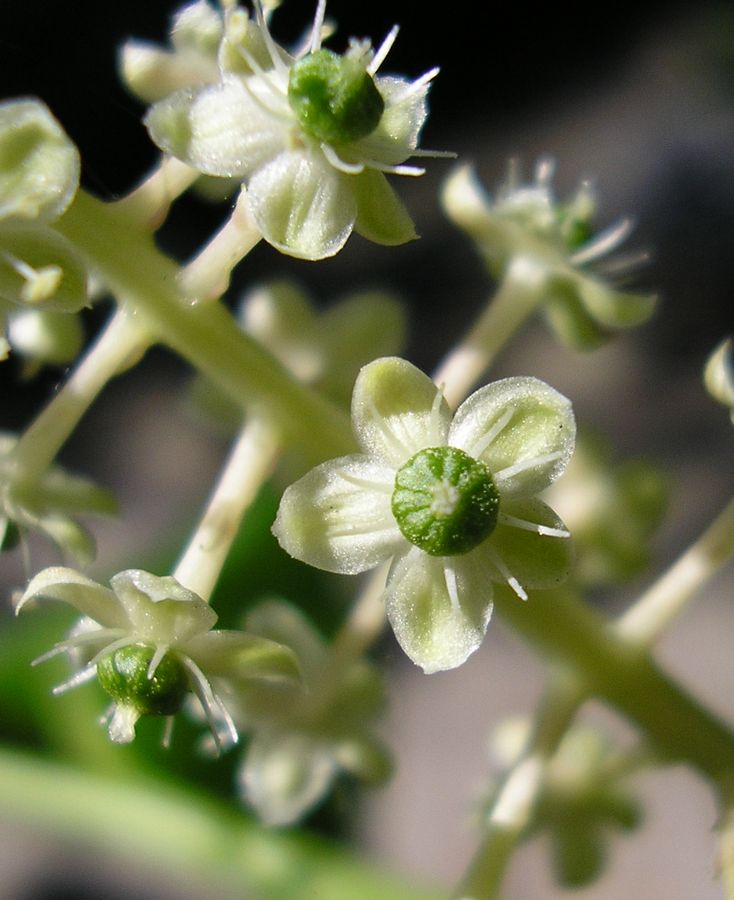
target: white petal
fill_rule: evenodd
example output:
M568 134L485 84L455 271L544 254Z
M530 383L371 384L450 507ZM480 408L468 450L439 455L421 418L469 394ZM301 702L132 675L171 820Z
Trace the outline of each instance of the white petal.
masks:
M337 771L336 763L331 753L312 739L304 735L279 733L273 734L261 733L254 738L249 749L239 776L240 786L246 801L252 805L266 825L283 826L295 823L323 798L330 786Z
M399 643L408 656L427 673L451 669L460 665L480 646L488 625L492 609L492 586L489 566L477 551L461 556L441 558L429 556L415 547L394 561L388 578L385 598L387 615Z
M356 215L356 202L350 177L335 171L321 152L294 151L283 152L257 172L248 183L248 205L257 225L266 240L282 252L300 258L315 260L335 255L345 243L352 231Z
M350 152L358 159L374 160L384 164L394 165L402 162L411 156L417 145L420 132L427 115L427 83L412 89L410 80L391 76L377 76L376 85L385 102L385 108L379 124L370 135L351 145Z
M163 644L175 646L188 640L195 635L208 632L217 621L217 616L213 609L197 595L186 589L170 576L161 577L141 570L126 570L114 576L110 583L129 619L131 632L141 639L155 645Z
M154 142L164 151L176 157L202 173L217 176L249 176L283 150L287 140L287 123L264 110L252 97L238 78L233 77L203 88L178 91L153 106L144 121Z
M458 409L449 433L449 443L484 461L489 468L502 495L530 496L545 488L564 470L573 451L575 439L575 421L569 400L540 380L529 377L516 377L495 382L475 392Z
M369 569L388 559L405 544L391 511L391 498L395 473L389 468L358 454L329 461L313 469L284 492L272 531L281 545L291 556L324 570L346 574L355 574Z
M32 598L43 597L59 600L69 604L105 628L124 628L127 624L127 616L118 599L112 591L71 569L63 567L52 567L44 570L33 578L16 607L16 613Z
M431 379L410 363L396 356L376 360L362 368L356 380L352 401L352 419L356 437L365 452L397 468L422 448L446 445L450 415L447 404Z

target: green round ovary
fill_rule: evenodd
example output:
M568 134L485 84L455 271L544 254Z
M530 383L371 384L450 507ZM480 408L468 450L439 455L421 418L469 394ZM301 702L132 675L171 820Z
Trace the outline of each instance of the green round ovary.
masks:
M499 494L487 466L457 448L447 446L420 450L397 471L392 499L392 512L403 535L413 544L431 556L449 556L467 553L484 540L495 528L499 506Z
M344 144L366 137L378 126L384 110L384 100L361 60L349 55L341 56L329 50L321 49L296 62L290 70L288 90L288 101L303 130L320 141L332 144Z
M153 674L149 676L149 667L155 651L153 647L136 644L123 647L100 659L97 665L98 682L119 706L132 708L140 715L168 716L178 712L189 689L186 672L182 664L174 655L167 653L159 662Z

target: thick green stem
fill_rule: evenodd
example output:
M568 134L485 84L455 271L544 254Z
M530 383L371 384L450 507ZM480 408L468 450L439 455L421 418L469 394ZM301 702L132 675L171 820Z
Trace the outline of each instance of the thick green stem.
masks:
M198 878L208 894L226 897L248 897L273 900L280 898L342 900L347 893L362 900L426 900L433 895L384 876L337 846L308 836L267 831L223 803L205 799L192 790L174 787L158 779L110 779L37 758L0 750L0 814L15 825L30 826L59 837L66 843L73 839L97 851L123 858L135 869L167 873L175 886Z
M603 699L638 725L647 738L671 761L685 761L713 780L725 797L734 788L734 733L668 678L656 665L645 650L615 634L614 628L566 591L535 592L527 603L520 603L510 590L497 590L496 604L500 612L520 634L549 657L572 668L588 692Z
M283 433L285 440L299 447L313 462L354 450L354 443L348 418L343 412L294 379L260 344L242 331L228 311L219 303L192 304L184 298L178 284L180 268L156 248L151 236L130 225L126 218L117 214L112 206L81 192L57 225L58 230L70 239L100 273L115 295L135 312L144 326L208 377L254 416L272 420Z

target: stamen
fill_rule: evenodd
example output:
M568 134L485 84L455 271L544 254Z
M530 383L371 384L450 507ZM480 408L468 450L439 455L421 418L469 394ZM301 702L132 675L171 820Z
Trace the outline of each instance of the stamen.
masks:
M512 418L514 414L514 410L510 408L500 417L483 437L475 444L471 448L467 448L467 451L476 458L480 458L484 452L504 429Z
M390 427L380 429L382 439L386 441L392 451L400 453L405 460L412 454L410 435L403 426L403 434L409 440L406 442L401 441L395 432L396 425L401 422L399 418L390 420ZM370 413L375 421L384 421L386 418L379 412L374 401L370 401Z
M242 86L248 95L259 108L267 114L288 122L292 120L292 114L284 98L280 110L266 103L250 86L246 77L239 80ZM280 95L275 94L276 99L281 100Z
M443 568L444 574L444 578L448 594L450 598L453 611L456 613L460 612L459 596L455 569L450 565L445 562Z
M162 747L167 750L170 748L175 720L175 716L172 715L167 717L162 738Z
M602 232L588 242L578 251L570 257L572 265L579 266L590 262L610 252L623 242L633 229L633 222L629 219L624 219Z
M562 538L568 538L571 536L569 531L565 529L551 527L536 523L500 512L498 518L501 523L524 530L531 531L543 536Z
M273 74L263 69L252 54L245 47L239 47L238 52L256 75L260 78L277 98L285 98L287 91L287 77L288 69L284 71L284 85L279 84L273 77Z
M494 478L495 482L506 480L522 472L532 468L546 464L562 457L563 455L562 451L555 452L531 458L508 467L494 474Z
M364 166L389 174L412 176L420 176L425 174L425 168L406 165L393 165L387 164L374 160L364 159Z
M90 665L76 673L70 678L61 684L56 686L52 689L52 693L58 696L72 689L93 679L96 673L96 665L90 663Z
M547 191L552 181L555 170L555 161L548 156L539 160L536 165L535 176L536 186Z
M457 153L453 151L448 151L434 150L422 148L418 148L411 152L411 157L439 158L450 159L454 159L458 157Z
M256 0L255 5L256 16L257 22L261 30L267 50L274 68L287 79L288 73L288 68L281 58L279 49L272 37L262 6L261 0ZM252 68L252 63L245 57L248 63ZM241 52L245 48L240 48ZM269 11L271 15L273 11Z
M412 82L400 93L393 97L390 101L391 106L397 105L421 90L440 73L440 67L434 67Z
M443 417L441 414L441 410L444 400L443 391L439 389L436 393L432 405L430 417L431 421L431 429L433 436L433 443L438 446L445 442L445 438L443 426Z
M488 547L487 551L492 562L505 580L509 587L515 592L520 600L527 601L528 597L527 593L519 582L512 574L499 555L492 547Z
M356 175L364 171L365 167L364 163L348 163L339 157L335 150L328 143L324 142L321 146L322 151L333 167L346 174Z
M319 0L315 16L310 43L310 52L314 53L321 48L322 30L325 14L326 0Z
M182 656L181 660L183 664L190 672L193 678L192 688L202 705L219 753L224 747L218 721L215 717L215 710L221 717L221 723L224 727L225 734L229 739L229 745L237 745L239 738L237 729L229 712L221 701L217 697L210 683L201 670L190 657Z
M341 470L338 474L345 481L357 487L369 490L377 490L391 494L394 487L394 474L390 473L388 480L383 482L370 480L349 474L345 471Z
M392 47L396 39L399 32L399 26L395 24L388 33L379 47L376 51L370 65L366 68L369 75L374 76L384 61Z
M96 630L87 632L57 643L49 650L32 661L31 665L35 666L44 662L56 656L61 653L73 650L77 647L89 643L95 643L102 639L113 638L123 633L122 629L94 629Z
M148 667L147 674L148 679L151 680L154 676L158 666L169 649L169 645L161 645L156 647Z

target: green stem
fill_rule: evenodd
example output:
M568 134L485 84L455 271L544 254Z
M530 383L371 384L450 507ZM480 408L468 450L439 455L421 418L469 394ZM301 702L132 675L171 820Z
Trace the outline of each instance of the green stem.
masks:
M59 836L66 844L71 838L113 857L125 859L137 872L141 869L167 873L173 885L199 879L206 892L220 896L255 897L265 900L317 898L321 900L343 900L346 893L362 900L428 900L436 896L390 879L335 845L306 835L267 831L223 803L205 798L194 791L162 783L160 779L110 779L45 760L0 750L0 812L6 820Z
M14 451L15 480L17 485L31 483L45 471L105 385L133 358L143 352L148 345L147 336L140 323L135 321L123 307L112 318L93 346L89 349L63 386L51 401L19 439Z
M180 268L157 249L151 236L141 232L116 213L114 207L81 192L57 225L57 229L70 239L100 273L115 295L135 311L147 329L208 377L253 416L272 420L287 442L299 447L313 462L352 451L354 446L349 419L342 411L299 382L256 341L242 331L228 311L219 303L192 304L183 297L178 282Z
M237 534L243 514L255 498L264 481L269 477L277 459L280 447L278 437L269 426L254 419L245 425L235 442L202 518L173 574L178 581L206 601L210 598L232 543Z
M492 363L495 357L513 335L535 310L542 298L547 274L546 269L529 257L519 256L512 260L497 291L480 316L462 340L444 359L434 375L434 380L441 388L451 408L457 406Z
M734 554L734 500L733 498L703 533L618 621L617 630L620 635L635 643L646 646L652 645L704 583L712 577Z
M656 665L645 650L616 634L611 626L569 593L561 591L535 592L529 603L520 603L510 590L497 590L496 603L500 612L520 634L549 657L572 668L588 692L603 699L638 725L646 736L668 758L687 762L714 781L726 797L734 785L734 733L668 678Z

